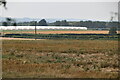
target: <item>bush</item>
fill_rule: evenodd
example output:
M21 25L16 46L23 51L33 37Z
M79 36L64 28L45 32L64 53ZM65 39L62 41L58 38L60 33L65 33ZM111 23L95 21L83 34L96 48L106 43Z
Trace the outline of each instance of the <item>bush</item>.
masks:
M109 31L109 34L117 34L117 28L115 27L111 27Z

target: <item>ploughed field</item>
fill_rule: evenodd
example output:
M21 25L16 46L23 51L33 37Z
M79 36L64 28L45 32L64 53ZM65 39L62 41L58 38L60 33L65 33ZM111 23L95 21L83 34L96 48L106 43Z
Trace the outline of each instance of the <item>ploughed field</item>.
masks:
M37 30L37 34L70 34L68 33L77 34L108 34L109 32L110 31L102 30ZM35 33L34 30L6 30L5 29L4 34L18 33L29 33L34 34Z
M3 78L117 78L118 76L118 66L119 68L118 61L118 51L117 53L118 47L118 41L116 40L46 40L48 39L44 40L3 40L3 52L2 57L3 63L2 61L3 74Z

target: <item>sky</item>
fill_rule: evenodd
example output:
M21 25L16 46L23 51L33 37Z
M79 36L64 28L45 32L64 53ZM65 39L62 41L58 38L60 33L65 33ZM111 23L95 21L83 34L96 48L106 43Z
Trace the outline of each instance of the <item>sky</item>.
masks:
M119 2L119 0L7 0L7 2Z
M118 2L28 2L30 1L26 2L9 2L8 0L7 8L9 9L5 10L5 9L2 10L3 12L2 16L4 17L21 18L27 17L30 18L64 18L62 19L69 18L79 19L90 20L105 21L109 21L111 16L112 16L112 13L110 12L118 12ZM116 18L113 20L117 20L117 16Z

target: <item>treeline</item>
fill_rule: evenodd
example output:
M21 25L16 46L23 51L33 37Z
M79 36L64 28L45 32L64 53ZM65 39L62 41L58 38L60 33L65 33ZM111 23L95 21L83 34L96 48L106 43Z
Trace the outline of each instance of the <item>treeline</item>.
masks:
M26 38L39 39L72 39L85 40L118 40L119 34L112 35L108 34L36 34L38 35L32 34L6 34L2 37L6 37L19 38Z
M116 22L110 22L96 21L76 21L68 22L65 20L61 21L57 21L53 23L48 24L54 26L76 26L81 27L94 28L105 28L114 27L118 27L119 24L120 26L120 23Z
M16 26L36 26L34 25L41 26L48 26L48 24L45 19L40 20L39 22L35 21L27 22L19 22L17 23L16 21ZM5 20L2 24L2 26L14 26L15 22L6 20L6 22Z
M17 23L13 22L15 23L8 21L6 21L2 23L2 26L36 26L34 25L39 26L73 26L80 27L95 28L105 28L114 27L118 27L119 24L120 26L120 23L116 22L111 22L97 21L68 21L66 20L58 21L51 23L46 23L48 22L44 19L41 20L37 22L36 21L24 22L19 22Z

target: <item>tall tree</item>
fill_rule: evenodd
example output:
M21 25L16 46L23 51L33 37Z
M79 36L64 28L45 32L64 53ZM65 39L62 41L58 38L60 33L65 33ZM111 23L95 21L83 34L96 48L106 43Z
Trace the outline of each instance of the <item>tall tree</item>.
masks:
M61 21L61 26L69 26L69 24L66 20L62 20L64 21Z
M39 24L37 25L42 26L47 26L47 23L45 19L43 19L37 23Z
M3 22L2 25L3 26L8 26L7 22Z
M31 26L35 26L36 21L32 21L28 24Z
M6 18L6 22L1 23L5 26L17 26L17 24L15 20L11 18Z
M57 21L53 24L56 26L60 26L61 24L61 22L59 21Z

